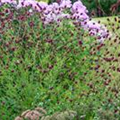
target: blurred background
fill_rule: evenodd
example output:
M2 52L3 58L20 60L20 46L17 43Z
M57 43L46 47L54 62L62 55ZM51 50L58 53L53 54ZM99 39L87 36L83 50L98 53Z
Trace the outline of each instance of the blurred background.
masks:
M89 11L91 16L95 16L99 17L106 16L116 15L120 14L120 6L117 6L118 2L117 4L118 0L82 0L82 1L86 6Z
M89 11L89 15L93 17L98 17L109 16L116 15L120 15L120 4L119 6L117 2L120 0L81 0L85 6L86 6ZM58 0L49 0L48 2L50 3L60 1ZM72 0L72 2L78 1L76 0Z

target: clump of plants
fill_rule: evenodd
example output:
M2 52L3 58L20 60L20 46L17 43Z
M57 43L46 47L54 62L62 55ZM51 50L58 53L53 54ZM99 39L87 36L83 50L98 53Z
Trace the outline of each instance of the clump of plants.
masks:
M40 118L44 117L47 112L42 108L38 107L37 106L34 110L30 110L30 109L25 111L22 113L20 113L22 114L18 116L14 119L17 120L22 120L26 119L33 120L40 120Z
M110 35L111 32L108 31L105 26L101 25L100 22L94 22L88 17L86 9L80 1L78 1L73 4L69 1L63 1L59 4L55 3L48 5L45 3L31 2L21 2L16 8L16 4L8 0L9 4L3 3L5 1L2 1L0 9L0 25L1 23L0 32L0 105L0 118L4 120L8 119L13 120L17 116L24 111L28 109L34 109L37 105L46 109L48 116L58 111L73 110L77 111L78 115L75 119L91 119L100 118L100 113L104 113L99 110L105 110L109 109L113 112L114 110L114 117L119 117L118 107L117 110L115 106L119 104L115 97L119 97L118 92L115 87L114 91L113 88L114 81L112 81L112 75L104 67L105 63L107 66L107 62L104 63L104 54L107 54L106 45L103 41L107 39L111 39ZM114 102L111 102L111 95L112 97ZM119 37L115 36L118 40L119 40ZM59 13L55 13L56 10ZM52 19L49 19L52 15ZM36 5L38 6L36 9Z
M56 112L52 115L50 115L46 116L46 112L47 113L43 108L38 107L33 110L28 110L24 111L21 115L16 117L15 120L22 120L26 119L33 120L41 120L39 119L44 120L73 120L77 115L78 114L74 111L70 110L62 112Z

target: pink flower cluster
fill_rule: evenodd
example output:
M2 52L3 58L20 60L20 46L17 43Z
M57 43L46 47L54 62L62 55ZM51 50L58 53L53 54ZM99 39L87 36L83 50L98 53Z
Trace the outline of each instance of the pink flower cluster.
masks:
M14 0L0 0L0 4L8 3L9 4L16 4L18 3Z
M31 6L31 11L34 10L40 12L42 15L42 19L44 23L45 24L49 24L54 22L58 22L58 23L63 19L70 19L75 22L79 22L84 29L89 31L89 34L93 36L94 35L98 37L99 41L103 42L102 41L106 38L109 36L107 35L109 35L105 26L95 22L91 20L90 19L87 13L88 13L88 11L85 6L84 6L80 0L79 0L72 4L70 0L61 0L59 3L55 2L49 5L47 3L43 2L38 2L34 0L19 0L19 3L16 2L16 0L1 0L0 3L1 4L7 3L10 4L14 4L14 7L15 5L17 9L25 7Z

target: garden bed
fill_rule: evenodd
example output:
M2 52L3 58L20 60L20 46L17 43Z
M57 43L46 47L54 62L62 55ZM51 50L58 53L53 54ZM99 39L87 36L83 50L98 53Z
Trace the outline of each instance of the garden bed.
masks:
M119 95L120 84L119 80L120 76L120 68L119 64L120 60L120 22L120 18L116 17L99 18L95 18L91 20L87 14L87 11L83 4L79 2L72 4L68 1L67 6L58 6L57 4L53 4L53 15L57 16L49 20L46 14L50 14L50 11L42 12L47 9L47 3L39 3L43 8L38 7L37 9L42 11L36 11L35 5L32 10L29 3L28 6L17 7L17 9L13 6L6 4L0 7L0 25L1 23L0 32L0 119L5 120L12 120L23 112L29 109L33 110L37 107L41 107L45 109L50 117L53 113L74 110L77 114L75 119L80 120L82 116L86 120L94 119L103 120L103 119L110 120L118 120L120 115L119 100L120 96ZM60 14L56 13L54 7L63 9ZM80 4L83 8L83 14L78 14L78 9L81 9ZM65 17L60 18L61 13ZM68 16L67 11L71 17Z

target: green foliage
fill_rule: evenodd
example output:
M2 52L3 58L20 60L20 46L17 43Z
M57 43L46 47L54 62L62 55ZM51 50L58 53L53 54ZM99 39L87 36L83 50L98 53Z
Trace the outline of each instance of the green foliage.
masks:
M11 21L3 27L0 42L0 53L1 57L0 66L0 101L2 105L0 107L0 113L1 119L5 120L7 119L12 120L19 112L31 107L38 106L38 105L49 109L49 114L54 112L60 110L73 107L75 102L79 102L79 94L84 90L90 88L82 81L82 77L85 72L89 70L90 63L91 57L90 59L89 54L91 44L94 39L92 38L88 39L87 41L83 40L82 34L84 34L84 30L80 28L79 29L74 26L67 21L62 22L59 26L56 24L52 24L48 26L43 26L39 19L39 15L37 13L30 17L29 18L22 8L18 13L13 10L14 15ZM79 43L82 39L83 45L80 45ZM6 22L7 22L6 18L1 18ZM83 58L85 60L83 63ZM25 19L24 21L21 19Z
M116 104L119 105L114 95L110 90L108 94L109 87L105 85L105 78L111 79L108 73L97 72L96 68L101 62L103 55L101 54L100 47L104 45L99 43L79 26L72 24L70 20L63 21L59 24L44 25L40 20L40 14L34 12L34 15L30 15L26 12L26 8L19 10L15 10L11 7L12 15L10 16L6 14L0 18L1 19L0 23L2 27L0 36L0 119L5 120L12 120L18 115L27 109L31 109L37 106L44 107L48 112L48 116L58 111L68 110L72 109L77 111L78 115L76 119L94 120L96 118L105 118L98 115L100 114L99 109L101 108L102 112L109 110L113 112L116 108ZM108 102L111 97L115 104ZM5 7L1 7L0 10L4 12ZM104 77L100 76L104 75ZM116 116L116 114L112 116ZM105 102L105 104L102 103Z
M101 10L103 15L106 16L112 15L112 11L110 11L111 6L116 3L117 3L117 0L82 0L82 1L90 12L92 12L94 10L96 13L97 15L97 8L101 8L99 9ZM119 11L120 13L120 9L117 9L116 11L116 15Z

